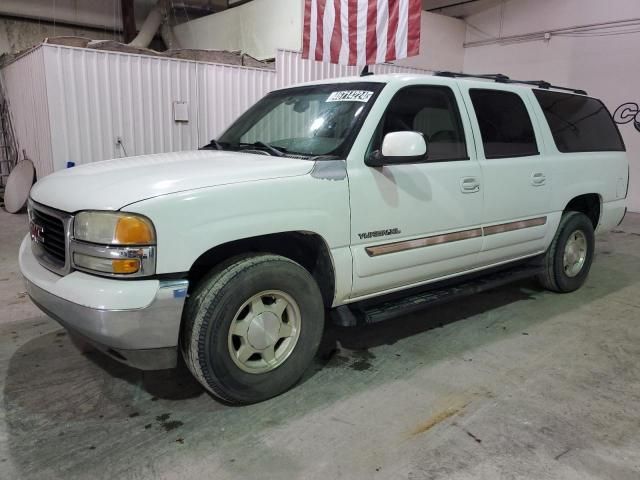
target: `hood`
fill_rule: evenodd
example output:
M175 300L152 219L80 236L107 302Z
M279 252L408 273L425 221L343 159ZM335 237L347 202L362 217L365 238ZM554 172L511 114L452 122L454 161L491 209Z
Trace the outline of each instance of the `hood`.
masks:
M56 172L37 182L31 190L31 198L38 203L67 212L90 209L101 210L117 210L129 204L146 199L172 193L220 185L302 175L309 173L314 166L314 162L299 159L238 152L205 150L146 155L92 163Z

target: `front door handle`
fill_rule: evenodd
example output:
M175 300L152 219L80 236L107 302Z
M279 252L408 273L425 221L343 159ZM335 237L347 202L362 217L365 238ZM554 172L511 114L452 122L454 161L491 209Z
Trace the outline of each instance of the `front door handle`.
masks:
M536 172L538 173L533 173L531 177L531 184L534 186L541 186L545 184L546 182L546 177L543 172L542 174L541 172Z
M462 193L475 193L480 191L480 183L477 178L473 177L466 177L461 180L460 184Z

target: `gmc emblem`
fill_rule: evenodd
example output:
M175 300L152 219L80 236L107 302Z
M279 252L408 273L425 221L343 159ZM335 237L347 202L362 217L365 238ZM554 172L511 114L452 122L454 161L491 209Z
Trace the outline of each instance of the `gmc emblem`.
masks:
M45 240L44 235L44 227L41 226L32 221L30 223L30 235L33 242L39 244L44 244Z

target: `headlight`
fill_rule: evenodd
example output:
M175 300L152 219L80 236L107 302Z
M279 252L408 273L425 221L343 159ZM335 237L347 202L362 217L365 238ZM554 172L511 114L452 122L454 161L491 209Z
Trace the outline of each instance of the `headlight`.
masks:
M118 212L85 211L77 214L74 219L73 238L70 245L73 265L76 269L102 275L116 277L147 276L155 274L155 247L156 239L154 226L148 218L137 214Z
M139 271L141 262L139 258L126 259L118 258L114 259L110 258L98 257L77 252L74 252L73 257L74 264L78 267L99 272L111 274L131 274Z
M74 221L74 238L78 240L106 245L150 245L155 243L155 234L153 226L150 220L142 216L128 213L114 212L86 211L76 215Z

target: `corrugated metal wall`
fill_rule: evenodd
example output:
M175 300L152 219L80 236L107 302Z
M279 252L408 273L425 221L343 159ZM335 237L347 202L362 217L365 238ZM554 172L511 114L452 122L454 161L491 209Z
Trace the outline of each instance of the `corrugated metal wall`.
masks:
M118 54L92 50L45 46L44 50L49 96L49 107L52 117L51 127L53 149L56 169L63 168L68 160L79 164L123 156L156 152L189 148L195 146L197 137L195 103L195 65L183 62L175 62L143 56ZM189 115L193 121L185 124L173 122L172 101L189 101ZM119 137L123 143L116 143Z
M68 160L79 164L132 155L193 149L220 135L228 125L250 106L271 90L307 81L358 74L359 68L327 64L302 59L300 53L282 50L277 52L275 70L205 63L193 61L44 44L4 68L2 74L6 84L19 143L36 165L39 177L65 167ZM376 65L371 69L377 73L410 72L423 74L427 71L392 65ZM174 120L174 102L187 102L188 122L178 122Z
M222 65L204 64L200 63L198 67L198 88L199 98L198 102L199 122L199 145L204 145L221 134L236 118L267 93L275 88L276 73L272 70L263 70L251 68Z
M125 156L192 149L197 148L221 132L223 128L273 87L275 75L273 71L113 52L45 45L44 54L47 76L54 162L56 169L63 168L68 160L78 164ZM174 121L174 102L187 102L188 122Z
M8 65L0 71L2 77L5 93L8 99L12 122L19 148L19 158L23 159L23 154L34 162L38 179L54 171L50 126L45 78L45 72L42 49L37 48L22 56L18 61Z

